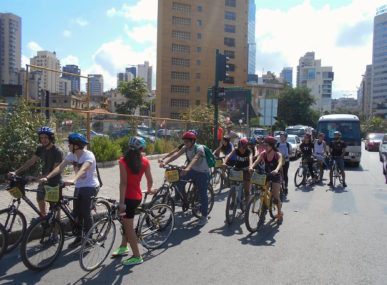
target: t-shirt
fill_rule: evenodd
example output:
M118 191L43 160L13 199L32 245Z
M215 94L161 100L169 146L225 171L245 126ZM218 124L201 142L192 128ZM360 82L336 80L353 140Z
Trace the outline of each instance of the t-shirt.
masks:
M141 200L142 200L142 196L141 189L140 185L142 177L145 172L146 168L149 166L149 162L147 158L146 157L142 157L142 165L140 170L138 174L133 174L131 170L127 164L126 163L123 157L121 157L119 161L123 166L125 166L127 173L127 184L126 188L125 197L126 199Z
M223 153L227 156L228 155L232 152L234 148L232 143L230 141L227 146L222 145L222 148L221 149ZM229 161L232 162L236 160L236 155L234 152L234 155L229 158Z
M235 154L236 152L236 162L235 167L238 168L244 168L249 167L250 163L249 156L250 158L251 150L247 148L243 154L238 150L240 149L236 149Z
M204 149L202 145L195 145L191 151L187 148L184 146L183 148L187 155L188 161L192 161L192 160L197 153L200 153L200 156L196 163L192 165L192 169L199 172L209 172L209 168L207 162ZM195 150L196 147L196 152Z
M53 146L48 149L43 146L39 146L36 150L35 155L38 156L43 163L42 170L42 176L46 176L53 170L56 163L60 164L62 162L63 156L61 150L55 145L51 145ZM61 180L61 174L59 174L55 176L48 179L48 185L53 186L55 186L59 184Z
M221 127L218 127L217 135L217 139L220 140L222 139L224 131L223 130Z
M343 149L347 148L346 147L346 143L344 141L340 140L338 141L331 141L329 146L331 153L332 156L334 157L338 157L342 155L343 153Z
M314 147L313 143L307 143L303 142L300 146L301 154L302 152L302 157L305 158L311 157L313 153L313 149Z
M289 147L288 142L282 143L283 142L279 142L277 145L277 147L279 151L282 155L282 157L286 160L284 161L289 161Z
M100 186L96 169L96 160L94 154L90 151L86 150L82 150L84 151L79 159L76 154L71 152L68 153L65 159L68 162L73 164L74 170L77 173L85 162L89 162L92 164L91 165L86 171L76 182L75 186L76 188L87 187L98 187Z

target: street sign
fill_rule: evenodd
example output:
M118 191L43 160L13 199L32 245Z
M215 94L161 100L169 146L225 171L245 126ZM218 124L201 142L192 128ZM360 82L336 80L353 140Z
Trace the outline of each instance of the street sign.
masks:
M260 125L263 126L273 126L276 122L275 117L277 117L278 105L278 99L260 99L260 104L259 106L260 110L260 114L263 116L260 116Z

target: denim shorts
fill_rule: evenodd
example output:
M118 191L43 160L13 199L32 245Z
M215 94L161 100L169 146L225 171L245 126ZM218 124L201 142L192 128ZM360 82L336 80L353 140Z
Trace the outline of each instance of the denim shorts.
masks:
M336 161L337 167L341 170L343 171L344 169L344 160L341 158L333 158L330 162L330 166L331 170L333 166L333 161Z

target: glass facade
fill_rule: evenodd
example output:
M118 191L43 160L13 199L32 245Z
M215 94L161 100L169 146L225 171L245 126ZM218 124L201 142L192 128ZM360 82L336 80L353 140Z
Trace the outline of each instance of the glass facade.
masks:
M255 22L256 8L255 1L253 0L249 0L248 22L248 74L255 74L256 66L256 51L255 32Z

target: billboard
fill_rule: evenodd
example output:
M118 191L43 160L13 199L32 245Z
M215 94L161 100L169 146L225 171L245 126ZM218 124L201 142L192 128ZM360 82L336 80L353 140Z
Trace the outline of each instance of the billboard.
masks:
M278 105L278 99L260 99L260 125L263 126L270 126L274 125L277 121L273 117L277 117Z

